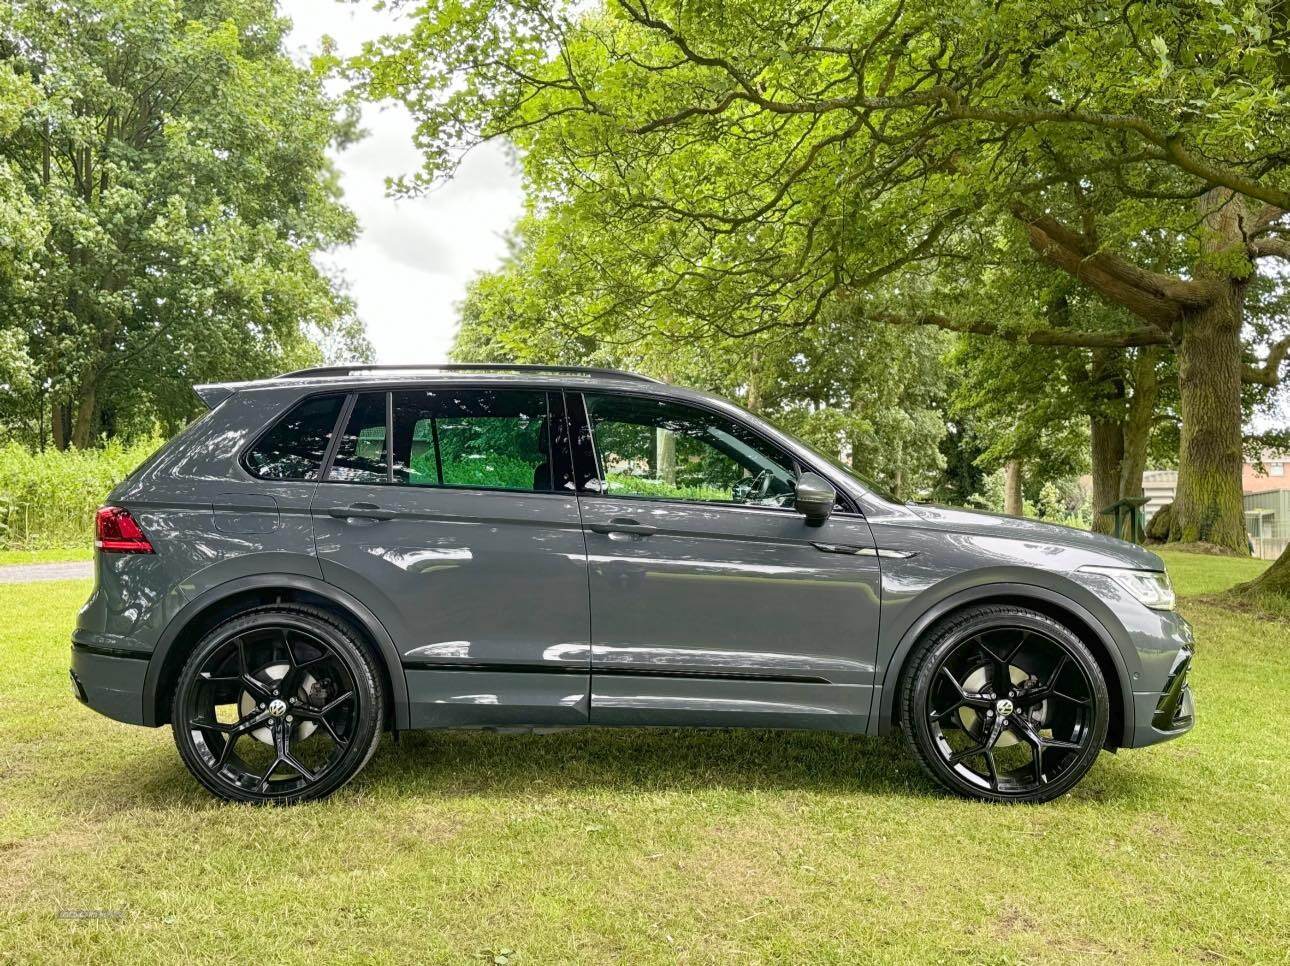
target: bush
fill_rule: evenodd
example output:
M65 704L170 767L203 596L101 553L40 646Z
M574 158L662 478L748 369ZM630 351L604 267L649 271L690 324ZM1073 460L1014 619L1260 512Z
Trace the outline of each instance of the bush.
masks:
M114 486L153 452L162 441L153 439L128 445L112 442L100 449L34 452L14 442L0 446L0 549L43 549L55 547L85 546L91 541L94 512Z

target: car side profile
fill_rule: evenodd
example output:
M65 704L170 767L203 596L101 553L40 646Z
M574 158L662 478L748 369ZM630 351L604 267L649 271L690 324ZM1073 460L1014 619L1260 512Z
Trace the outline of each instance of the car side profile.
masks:
M927 774L954 793L994 801L1047 801L1073 788L1104 749L1144 746L1184 734L1195 722L1188 674L1194 645L1159 556L1125 541L1036 521L899 502L846 467L726 400L628 373L582 367L473 366L318 368L267 380L196 387L209 409L116 487L96 518L95 585L72 634L71 682L82 703L120 722L172 728L181 759L201 785L227 800L280 803L322 798L351 780L371 758L383 732L438 728L549 729L586 726L749 727L885 734L900 730Z

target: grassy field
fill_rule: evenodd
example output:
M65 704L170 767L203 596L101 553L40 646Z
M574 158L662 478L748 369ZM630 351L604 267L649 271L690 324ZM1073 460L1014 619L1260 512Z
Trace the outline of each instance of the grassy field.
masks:
M87 541L83 547L53 548L33 551L23 550L0 550L0 565L49 563L54 562L87 561L93 558L93 548Z
M1044 807L996 807L943 797L916 769L899 742L813 734L586 731L544 736L423 734L385 743L364 775L328 802L284 810L219 805L188 779L167 733L114 724L75 704L66 686L67 635L88 586L78 582L0 587L6 629L0 673L0 961L130 961L759 962L1286 961L1290 942L1290 733L1283 721L1290 696L1290 626L1193 598L1181 602L1201 641L1195 674L1201 724L1185 740L1103 757L1075 793ZM1180 592L1210 594L1249 576L1257 563L1172 555Z

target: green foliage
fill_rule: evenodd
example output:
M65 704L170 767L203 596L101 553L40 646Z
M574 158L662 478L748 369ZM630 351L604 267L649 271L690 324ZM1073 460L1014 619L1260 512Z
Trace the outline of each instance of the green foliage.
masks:
M315 264L316 253L353 239L355 220L341 202L327 148L350 132L344 101L328 95L324 86L334 66L325 60L299 67L282 49L286 27L272 0L15 0L0 8L0 238L0 304L0 355L15 372L1 371L0 430L34 442L42 434L59 445L92 446L102 433L146 434L181 426L195 412L190 387L194 382L259 375L320 360L319 342L344 357L370 353L344 291Z
M477 291L491 316L512 322L466 336L464 352L489 345L532 354L606 350L671 363L663 346L680 343L682 368L696 351L746 363L774 352L767 339L805 336L782 360L825 338L839 355L874 337L859 323L932 327L1002 339L1013 346L1116 351L1153 349L1191 359L1193 377L1178 382L1183 422L1180 517L1226 541L1239 532L1239 477L1223 455L1239 446L1240 379L1275 387L1290 351L1284 311L1244 327L1245 294L1275 285L1273 264L1290 259L1290 29L1280 0L1103 5L1077 1L949 4L927 0L790 2L685 0L530 3L526 0L433 0L416 8L414 29L370 46L352 68L369 95L400 98L416 116L425 165L398 185L414 192L450 174L462 153L481 141L506 138L518 147L534 220L518 284L484 282ZM1013 452L1069 468L1083 433L1076 423L1130 399L1101 379L1108 366L1049 350L986 359L972 390L997 410L978 424L990 464ZM864 463L866 435L877 421L896 489L922 490L900 458L901 445L936 455L937 434L918 418L919 407L885 394L876 408L808 393L784 415ZM1033 399L1045 364L1055 373L1031 419L1005 420L1020 392ZM545 313L560 323L525 327L518 321ZM542 307L549 291L564 297L553 310ZM855 397L856 384L842 379L839 395ZM1145 441L1134 430L1134 466ZM1098 378L1067 379L1080 366Z
M465 361L545 362L615 366L638 370L730 397L835 456L845 455L859 471L906 495L924 492L935 482L943 461L937 446L945 432L944 403L948 373L942 361L948 341L935 331L900 331L833 311L794 330L733 339L702 325L701 320L661 310L645 322L622 308L559 254L575 241L563 234L568 225L558 218L530 218L517 233L510 258L497 271L478 277L469 289L453 356ZM606 259L620 256L607 237L599 250Z
M128 445L113 440L100 449L36 452L14 442L0 445L0 549L35 549L66 546L88 546L93 540L93 514L113 488L162 444L159 439L142 439Z

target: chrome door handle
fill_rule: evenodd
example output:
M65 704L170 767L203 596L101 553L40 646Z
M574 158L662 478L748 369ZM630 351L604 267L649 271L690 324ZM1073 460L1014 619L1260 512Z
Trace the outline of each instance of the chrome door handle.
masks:
M655 526L638 524L635 520L615 518L607 523L595 523L589 524L589 529L596 533L603 534L611 534L620 533L647 536L658 532Z
M392 511L384 509L374 504L368 503L355 503L345 507L334 507L327 510L330 516L337 519L367 519L381 521L393 519L396 514Z

